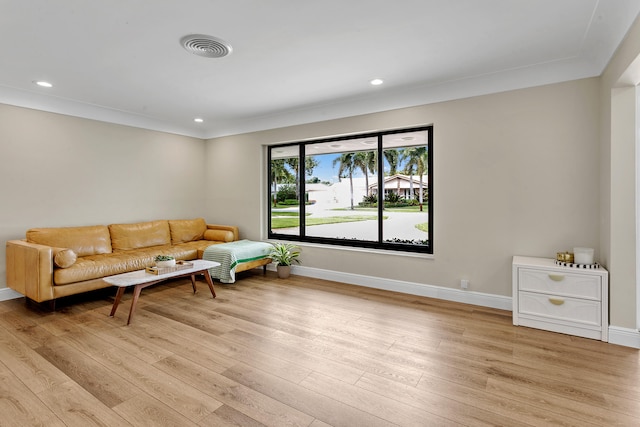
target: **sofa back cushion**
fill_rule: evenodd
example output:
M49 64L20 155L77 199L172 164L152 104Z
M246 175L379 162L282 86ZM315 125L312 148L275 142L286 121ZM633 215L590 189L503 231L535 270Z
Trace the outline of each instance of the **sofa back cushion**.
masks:
M85 256L103 254L112 252L111 240L109 230L105 225L98 225L96 226L70 227L50 228L34 228L27 231L26 238L28 242L38 244L60 248L66 248L70 249L78 256Z
M184 220L168 220L169 224L172 244L177 244L204 239L204 234L207 228L206 221L202 218L196 218L198 219Z
M109 225L109 230L111 237L111 243L114 251L122 251L156 246L167 245L171 243L168 221L164 220L127 224L113 224Z

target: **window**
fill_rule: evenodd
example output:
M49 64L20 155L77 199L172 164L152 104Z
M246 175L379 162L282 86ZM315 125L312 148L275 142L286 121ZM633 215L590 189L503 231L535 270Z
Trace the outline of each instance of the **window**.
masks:
M276 239L413 252L433 253L433 182L432 178L433 152L433 126L417 128L388 131L279 145L268 146L269 204L268 237Z

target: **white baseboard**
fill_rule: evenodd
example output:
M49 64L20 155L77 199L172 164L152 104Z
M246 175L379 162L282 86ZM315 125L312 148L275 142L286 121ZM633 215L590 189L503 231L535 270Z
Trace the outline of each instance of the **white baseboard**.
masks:
M614 326L609 326L609 335L608 342L613 344L640 349L640 333L637 329L633 329L625 328Z
M9 288L1 288L0 291L0 301L4 301L23 297L23 295Z
M511 297L501 296L476 292L416 283L347 273L300 266L292 266L292 274L340 282L372 288L392 291L415 295L452 301L512 311L512 301ZM275 266L271 265L269 267L275 270Z

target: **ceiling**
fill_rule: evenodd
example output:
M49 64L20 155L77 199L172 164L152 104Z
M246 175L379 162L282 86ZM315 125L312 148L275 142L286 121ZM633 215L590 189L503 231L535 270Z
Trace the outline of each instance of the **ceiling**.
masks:
M98 1L68 0L0 0L0 99L2 103L203 138L233 134L325 120L600 75L640 11L639 0L178 0L120 0ZM181 48L180 39L187 34L204 34L223 39L233 47L230 56L212 59L194 55ZM45 89L33 84L39 80L47 80L55 86ZM383 85L372 86L369 82L376 77L385 80ZM203 123L194 123L195 116L205 119Z

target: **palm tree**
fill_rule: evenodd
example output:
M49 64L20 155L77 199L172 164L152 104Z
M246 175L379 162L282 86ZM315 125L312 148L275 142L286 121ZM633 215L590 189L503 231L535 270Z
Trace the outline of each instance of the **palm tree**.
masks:
M285 161L286 165L290 167L293 171L293 175L295 182L295 190L297 199L299 200L299 187L300 183L299 178L299 158L297 157L286 158Z
M377 151L368 151L370 152L366 152L366 162L368 170L371 174L377 174ZM369 190L367 185L367 195L369 195Z
M366 152L359 152L355 154L354 159L354 166L362 171L365 177L365 181L366 195L369 196L369 181L368 176L370 171L373 173L375 169L375 152L371 151Z
M405 175L409 175L410 179L409 183L410 189L410 199L414 199L413 182L414 165L409 163L405 166Z
M355 162L356 153L343 153L340 157L333 159L333 166L339 163L338 177L340 178L344 177L345 172L348 176L350 181L350 209L353 210L354 208L353 176L353 174L357 166Z
M390 168L389 175L392 176L397 173L397 169L399 165L399 153L397 149L388 149L383 151L384 156L388 163Z
M407 168L412 174L414 166L420 178L419 185L419 198L420 212L423 208L423 175L427 172L428 156L427 146L416 146L414 147L408 147L403 150L402 155L403 160L407 161ZM410 178L411 186L411 192L413 192L412 186L413 180L411 174Z
M299 165L299 157L292 157L285 160L285 162L294 172L296 191L296 195L300 201L300 188ZM305 174L308 176L312 176L314 168L318 166L318 161L312 156L305 156Z
M273 190L274 194L273 203L275 208L277 201L275 195L277 192L277 187L278 183L289 182L293 179L291 172L286 168L285 163L285 159L273 159L271 163L271 178L273 185Z
M307 176L311 177L313 174L314 169L319 166L319 163L317 159L313 156L306 156L305 159L305 172Z
M386 149L383 153L388 163L390 168L389 175L392 176L397 174L397 170L400 165L401 161L400 154L397 149ZM397 192L399 196L400 190L400 181L401 180L397 179Z

